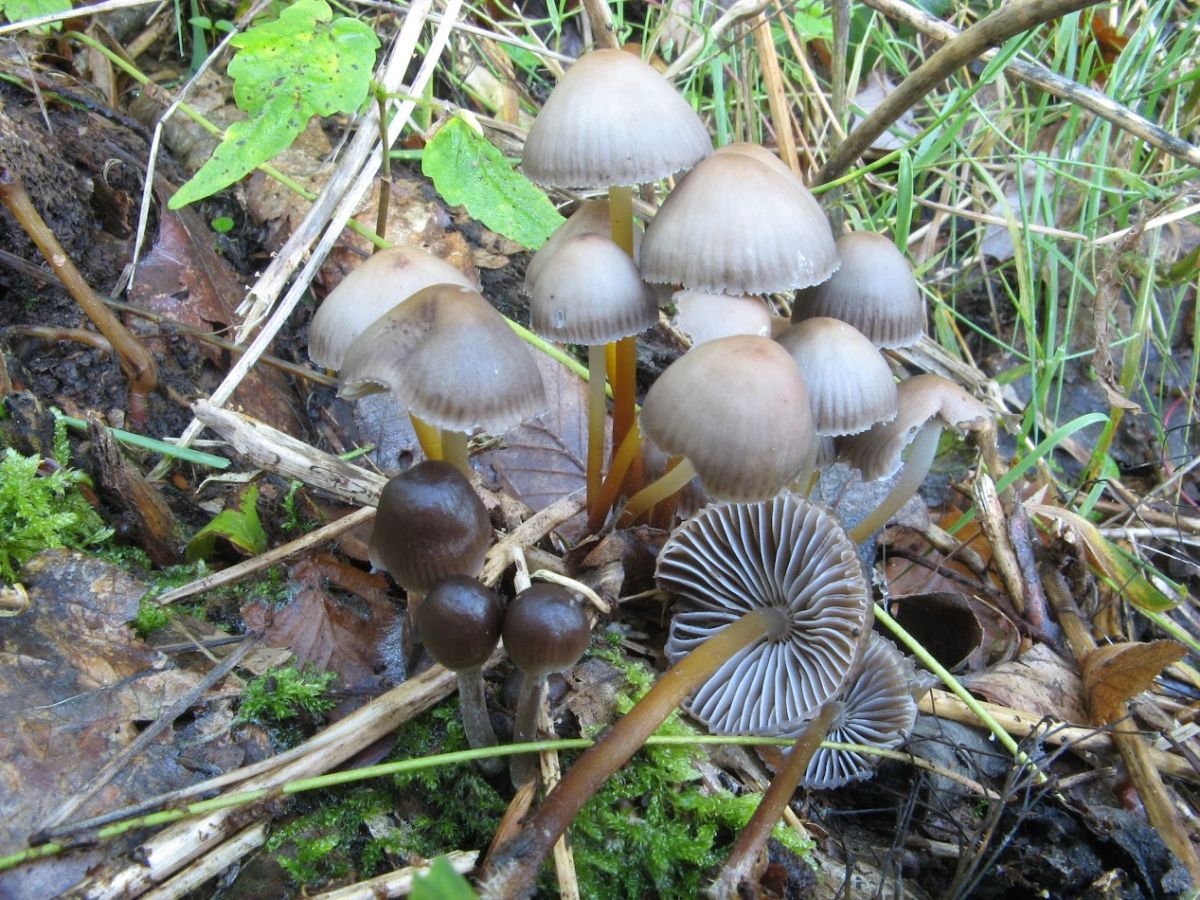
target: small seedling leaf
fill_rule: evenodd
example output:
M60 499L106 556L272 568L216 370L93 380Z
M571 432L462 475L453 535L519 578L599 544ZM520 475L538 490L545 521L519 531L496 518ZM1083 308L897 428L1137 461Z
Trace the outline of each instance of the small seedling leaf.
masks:
M190 562L209 557L215 548L217 537L223 538L249 555L261 553L266 547L267 537L259 519L256 507L258 488L250 484L242 493L238 509L225 509L193 536L186 546L186 559Z
M530 249L538 248L564 220L544 192L512 167L499 150L465 120L456 116L443 125L426 145L422 158L422 170L448 204L464 206L470 215L490 229Z
M477 895L465 878L456 871L445 857L437 857L427 873L416 875L410 896L412 900L477 900Z
M290 145L312 116L354 112L366 98L379 41L367 25L347 16L333 19L330 7L322 0L297 0L275 19L254 26L230 41L239 50L228 67L238 107L250 114L248 120L231 125L211 159L173 196L169 204L173 210L225 188Z
M71 0L0 0L0 11L10 22L15 23L55 13L64 12L72 8ZM39 26L35 31L57 30L61 29L61 23L53 23L48 26Z

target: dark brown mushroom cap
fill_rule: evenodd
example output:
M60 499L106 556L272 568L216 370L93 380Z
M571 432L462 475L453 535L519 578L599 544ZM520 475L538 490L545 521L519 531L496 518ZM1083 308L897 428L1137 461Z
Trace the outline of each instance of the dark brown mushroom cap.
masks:
M814 198L783 164L771 165L759 159L760 153L748 148L722 148L690 171L671 192L646 230L640 261L643 276L648 282L678 284L690 289L729 294L763 294L805 287L828 279L839 265L830 224Z
M490 521L483 504L464 475L452 465L441 461L424 461L388 481L381 493L369 547L369 554L372 564L387 571L402 588L420 594L426 594L442 579L455 575L476 576L481 569L492 535Z
M634 261L607 236L596 234L579 234L564 243L542 268L531 292L530 305L531 329L540 336L553 340L593 346L616 341L639 333L653 326L658 321L658 308L654 295L642 280Z
M503 628L503 638L506 651L517 667L527 675L538 677L567 668L579 660L588 647L591 633L582 598L575 592L557 584L537 583L524 590L515 597L506 610Z
M691 166L712 152L711 139L697 115L671 84L640 58L620 49L593 50L576 60L543 105L529 131L521 164L526 175L539 184L560 187L595 188L651 182Z
M526 268L523 288L526 293L531 293L542 270L561 246L572 238L582 234L611 235L611 218L608 200L585 200L531 257ZM634 243L634 261L638 261L643 231L639 223L635 221L633 237Z
M659 555L656 576L659 586L679 598L665 652L673 663L725 626L756 607L771 606L785 610L790 628L782 640L763 638L732 657L691 697L688 710L714 733L771 733L784 724L807 718L838 693L852 671L872 621L871 597L853 545L831 517L794 494L784 493L762 503L711 505L674 532Z
M789 353L769 338L743 335L713 340L694 348L670 364L646 394L640 422L644 434L667 454L688 457L710 495L724 499L753 501L767 498L787 485L802 470L813 435L811 410L803 379Z
M770 337L772 333L772 315L766 304L758 297L715 294L690 290L682 290L674 293L672 299L677 311L674 322L675 327L690 338L695 346L718 338L741 334Z
M530 348L516 336L502 316L476 292L449 285L437 285L418 292L372 324L349 348L342 366L339 394L349 400L390 389L402 405L433 426L468 432L477 427L500 434L545 409L544 385Z
M470 289L476 288L458 269L441 259L417 247L393 247L374 254L351 271L324 299L314 316L309 331L309 357L319 366L334 369L341 368L346 352L353 341L377 319L418 291L435 284L454 284Z
M793 321L798 322L811 317L826 316L847 322L865 335L878 347L889 348L909 346L919 340L924 330L925 315L924 304L910 265L895 244L886 236L868 232L857 232L841 236L837 242L837 252L841 258L841 266L829 280L797 293L793 307Z
M867 647L841 698L843 709L826 737L829 742L861 745L882 749L891 749L903 743L915 723L917 708L914 698L914 671L910 660L885 638L872 633ZM839 787L853 780L871 777L878 757L853 751L819 748L810 761L801 785L813 789L830 789ZM783 736L797 737L803 729L803 724L781 728Z
M483 664L495 649L500 639L504 616L504 603L497 593L475 579L463 576L452 576L438 582L417 605L415 620L422 642L435 661L454 672L471 669Z
M827 317L815 317L796 324L775 339L793 356L805 380L814 414L814 425L818 434L835 436L859 433L877 423L893 420L897 410L897 390L895 380L885 358L867 338L845 322Z
M898 413L892 421L838 441L839 456L861 471L867 481L889 477L901 468L903 451L927 422L936 418L945 426L972 430L984 425L991 417L988 408L955 383L936 375L922 374L901 382L897 389Z

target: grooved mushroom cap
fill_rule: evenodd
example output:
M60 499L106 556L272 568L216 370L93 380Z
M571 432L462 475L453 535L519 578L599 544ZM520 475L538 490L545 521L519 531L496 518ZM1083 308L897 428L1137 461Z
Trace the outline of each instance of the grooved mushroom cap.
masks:
M811 410L805 383L789 353L769 338L742 335L716 339L694 348L670 364L646 394L640 422L644 434L667 454L688 457L709 493L719 498L748 501L766 499L780 490L801 472L813 434Z
M769 337L772 331L772 314L760 297L734 296L689 290L674 292L672 300L676 307L675 327L689 337L695 346L722 337L741 334Z
M519 593L509 605L505 615L503 630L505 649L515 665L526 675L538 677L567 668L579 660L588 647L591 634L582 599L577 593L557 584L537 583Z
M776 339L793 357L805 380L813 406L815 427L818 434L835 436L860 433L876 423L893 420L897 410L897 390L895 380L885 358L866 337L848 324L833 318L817 317L795 324Z
M475 579L463 576L452 576L438 582L416 606L415 620L422 642L434 660L454 672L480 667L489 657L499 642L504 616L504 604L498 594Z
M387 571L402 588L415 593L426 594L441 580L453 575L477 576L482 567L492 534L490 522L485 508L465 476L454 466L441 461L424 461L389 480L381 493L369 547L369 557L372 564Z
M909 263L893 242L883 235L867 232L858 232L841 236L837 242L837 251L841 258L841 268L827 281L797 293L792 316L794 322L817 316L833 317L849 323L865 335L879 348L892 348L908 346L918 341L924 331L925 313L923 301Z
M658 319L658 307L653 294L642 280L632 259L607 236L596 234L580 234L565 242L543 267L531 291L530 310L532 330L540 336L555 340L592 346L616 341L650 328Z
M904 741L915 723L917 710L913 695L914 675L912 663L887 639L872 633L867 647L841 698L843 708L827 735L826 740L837 743L858 744L883 749L892 749ZM850 751L819 748L811 759L801 784L811 789L830 789L839 787L853 780L872 777L877 757ZM798 737L803 729L803 724L782 729L783 736Z
M433 426L467 432L477 427L498 434L545 409L544 386L531 350L514 334L502 316L476 292L451 285L436 285L418 292L372 324L348 349L340 375L339 395L351 401L371 393L391 390L405 407Z
M593 50L578 59L567 71L541 109L529 131L521 164L526 175L539 184L558 187L598 188L652 182L693 165L713 151L710 137L696 113L670 83L640 58L620 49Z
M647 228L640 261L644 280L654 283L680 284L689 289L728 294L760 294L797 289L824 281L838 268L838 257L829 223L815 199L780 161L774 166L760 159L766 150L730 145L701 162L678 183Z
M842 689L859 655L872 619L870 595L854 546L831 517L794 494L783 493L763 503L712 505L674 531L659 556L656 577L659 586L679 598L665 652L673 663L744 613L767 605L785 610L790 628L782 639L763 638L733 656L692 696L687 709L715 733L769 733L788 723L808 718Z
M862 472L864 480L874 480L889 477L901 468L903 451L926 423L935 418L945 426L973 430L980 428L991 418L988 408L958 385L937 375L925 374L916 376L900 383L897 389L898 413L891 422L876 426L863 433L841 439L838 443L839 455Z
M476 286L455 267L426 251L413 247L394 247L373 254L354 269L327 295L315 314L310 326L308 353L313 362L325 368L339 369L352 342L375 321L395 306L422 289L437 284L455 284L472 290Z
M526 293L532 293L538 277L549 261L563 244L581 234L611 235L611 220L608 200L589 200L581 203L577 210L563 223L531 257L526 268L523 287ZM638 261L643 231L636 220L633 233L634 247L634 261Z

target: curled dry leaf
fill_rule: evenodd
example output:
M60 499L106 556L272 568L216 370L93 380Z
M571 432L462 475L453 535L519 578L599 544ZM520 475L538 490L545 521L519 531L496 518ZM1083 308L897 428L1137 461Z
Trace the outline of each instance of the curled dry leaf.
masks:
M1093 723L1099 725L1114 721L1125 714L1124 703L1148 688L1165 667L1182 659L1187 654L1184 646L1174 641L1159 640L1150 642L1126 642L1103 646L1091 651L1083 661L1082 672L1084 690L1091 710Z
M988 700L1029 714L1034 721L1044 717L1059 721L1082 723L1089 721L1086 711L1082 685L1073 663L1068 663L1043 644L1038 644L1017 659L1000 664L985 672L960 679L970 690Z

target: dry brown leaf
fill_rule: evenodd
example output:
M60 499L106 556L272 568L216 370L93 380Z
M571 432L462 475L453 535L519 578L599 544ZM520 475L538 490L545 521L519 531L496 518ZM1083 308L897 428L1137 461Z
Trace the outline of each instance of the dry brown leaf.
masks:
M1095 724L1103 724L1117 720L1125 714L1123 703L1150 687L1165 667L1182 659L1186 654L1185 646L1174 641L1159 640L1150 642L1126 642L1102 646L1090 652L1084 660L1082 670L1083 684Z
M972 691L993 702L1029 713L1035 720L1044 717L1081 724L1090 721L1086 712L1081 681L1073 665L1065 661L1044 645L1038 644L1017 659L1000 664L985 672L961 678L962 682Z

